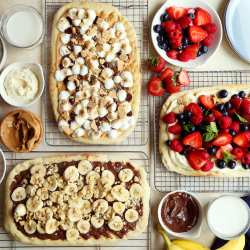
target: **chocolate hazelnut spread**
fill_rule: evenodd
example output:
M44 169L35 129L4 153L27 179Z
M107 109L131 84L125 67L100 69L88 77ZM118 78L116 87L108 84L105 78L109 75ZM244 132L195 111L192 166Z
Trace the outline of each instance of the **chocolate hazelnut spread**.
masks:
M197 203L194 198L190 195L184 192L177 192L168 196L165 200L162 206L161 214L162 218L163 221L168 228L174 232L180 233L182 232L186 232L190 230L196 225L199 215L199 208Z

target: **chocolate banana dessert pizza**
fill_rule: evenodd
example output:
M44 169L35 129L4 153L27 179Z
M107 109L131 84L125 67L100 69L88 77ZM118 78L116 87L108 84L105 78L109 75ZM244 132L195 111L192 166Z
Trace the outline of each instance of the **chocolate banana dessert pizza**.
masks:
M135 126L139 110L140 94L141 85L140 76L140 60L136 42L136 35L133 27L120 13L116 8L108 4L96 3L79 2L64 5L55 15L52 29L51 58L51 67L49 85L49 89L54 113L60 131L61 131L70 138L81 143L94 144L115 144L121 142L131 133Z
M163 163L167 169L184 175L197 176L208 176L239 177L250 176L250 85L231 85L227 86L203 88L185 91L170 96L162 107L160 118L160 125L159 148Z
M25 243L39 245L75 245L106 244L119 239L126 239L142 232L147 228L149 208L149 190L144 169L136 166L128 161L113 161L108 159L103 155L67 155L50 158L42 158L25 161L14 167L7 178L6 187L4 227L15 239Z

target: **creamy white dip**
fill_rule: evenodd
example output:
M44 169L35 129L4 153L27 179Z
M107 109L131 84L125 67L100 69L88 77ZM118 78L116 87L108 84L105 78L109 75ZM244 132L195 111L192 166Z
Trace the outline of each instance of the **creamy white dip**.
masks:
M20 69L15 69L8 74L4 82L4 86L7 96L12 99L19 104L28 104L34 100L35 99L39 89L39 82L37 77L33 71L32 71L28 68L18 68Z

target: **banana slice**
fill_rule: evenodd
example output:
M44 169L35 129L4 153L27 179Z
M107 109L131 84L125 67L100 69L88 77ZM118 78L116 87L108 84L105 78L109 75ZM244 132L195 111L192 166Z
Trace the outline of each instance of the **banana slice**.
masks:
M104 219L97 216L98 215L93 215L91 218L91 223L93 227L97 229L102 227L104 223Z
M78 166L78 170L81 175L85 175L90 172L93 168L91 162L87 160L83 160L79 162Z
M79 177L79 173L78 169L74 166L71 166L67 168L66 169L64 172L64 176L65 180L70 181L68 182L72 182L77 181L77 180Z
M70 208L68 211L67 215L70 221L72 222L76 222L80 220L82 216L81 214L81 210L77 208Z
M107 211L108 207L108 202L106 200L102 199L97 199L99 200L94 201L93 206L93 211L97 214L103 214Z
M31 185L27 185L25 189L26 190L26 194L30 196L31 197L35 195L36 193L37 188L35 186Z
M115 182L115 177L113 173L109 170L104 170L101 175L101 182L103 185L112 186Z
M46 188L50 191L52 192L56 190L58 186L57 179L55 176L51 175L52 176L47 177L46 182L45 180L44 187Z
M40 199L35 196L36 197L29 198L26 203L27 210L31 212L35 212L39 210L43 207L43 203Z
M45 225L45 232L48 234L52 234L57 231L58 225L58 221L52 218L48 220Z
M143 196L143 190L141 185L137 183L133 183L135 184L132 184L129 191L130 195L132 198L133 199L138 200L142 198Z
M107 211L105 213L103 217L105 220L110 220L115 214L115 213L112 207L110 206L109 206Z
M18 204L16 208L15 209L15 215L18 217L22 217L27 214L26 208L24 204Z
M91 203L87 200L83 200L83 202L81 210L84 215L89 215L87 214L91 213L92 209Z
M64 191L65 193L70 195L76 193L78 190L76 183L69 183L69 184L65 186Z
M128 168L125 168L121 170L118 175L119 179L123 182L127 182L131 181L134 176L134 174L132 170Z
M41 187L45 181L45 180L44 176L40 176L42 175L35 173L37 174L32 175L30 179L30 184L39 186Z
M78 195L82 198L88 200L92 198L93 196L93 190L89 187L91 186L86 185L79 191Z
M92 186L95 185L100 178L100 174L95 171L94 172L93 170L89 172L86 176L86 183Z
M134 209L128 209L125 213L125 218L127 222L132 223L137 221L139 217L139 216L138 212Z
M78 239L80 235L78 230L74 228L72 228L66 231L66 237L68 241L74 241Z
M46 174L46 169L44 165L40 164L36 165L35 165L31 167L30 172L32 175L38 174L39 175L44 177Z
M39 188L36 193L36 195L40 197L42 201L43 200L47 200L49 197L49 193L47 188Z
M110 193L112 192L108 192L105 197L105 199L109 202L113 202L115 200L112 194Z
M108 226L111 230L116 231L121 231L123 227L123 221L121 217L119 216L115 216L108 222Z
M85 220L80 219L82 220L78 221L77 226L78 231L82 234L86 234L88 233L90 229L90 225L89 221Z
M69 207L74 208L81 208L83 206L84 202L82 198L78 197L77 197L73 199L71 199L68 201Z
M24 200L26 197L27 196L26 191L24 187L17 187L12 193L11 197L14 202L18 202Z
M24 229L27 234L34 234L36 231L37 225L35 221L33 220L31 220L27 222L24 224Z
M42 224L38 222L37 227L37 232L41 234L45 234L46 233L44 228Z
M118 185L114 186L111 190L111 193L115 200L123 202L127 201L129 198L129 192L124 186L120 185Z
M116 213L120 215L123 215L124 212L126 207L125 208L125 204L121 202L114 202L113 205L113 209L115 212Z

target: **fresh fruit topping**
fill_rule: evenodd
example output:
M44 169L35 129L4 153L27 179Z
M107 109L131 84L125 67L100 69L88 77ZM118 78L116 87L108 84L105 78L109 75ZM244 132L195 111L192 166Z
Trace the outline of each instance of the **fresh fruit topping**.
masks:
M167 92L168 93L170 94L175 93L180 91L181 87L178 83L174 82L172 77L167 77L165 80L164 78L165 88Z
M209 122L207 123L214 122L216 120L214 114L212 113L210 114L208 114L208 115L204 117L204 121Z
M248 131L249 129L249 125L245 123L244 123L240 125L240 130L243 131Z
M226 166L226 162L224 160L220 159L219 158L216 162L217 167L221 169L224 169Z
M200 26L206 25L212 23L212 19L210 14L205 10L201 8L197 8L195 13L194 24Z
M223 116L222 113L217 110L213 109L212 112L214 115L216 120Z
M213 140L213 139L217 137L218 133L218 129L215 122L210 122L209 124L204 127L203 139L205 142L209 142Z
M238 96L241 98L245 98L246 96L246 92L244 91L239 91Z
M202 26L204 30L205 30L210 34L214 33L217 31L217 27L216 24L212 23L208 23L210 24L205 24L207 25Z
M192 147L197 149L202 147L202 137L200 133L201 132L194 132L188 135L183 138L183 143L184 145L188 145Z
M211 146L207 148L207 152L211 155L215 155L217 151L217 147L213 146Z
M229 167L227 168L234 169L236 166L236 162L234 160L230 160L227 165Z
M208 35L202 42L203 45L207 47L209 47L213 44L215 37L213 34L208 34Z
M221 159L224 158L224 153L227 152L231 152L233 148L234 147L230 144L226 144L228 145L222 146L217 150L216 155L215 155L217 159Z
M250 153L249 152L245 154L242 158L242 163L245 164L250 164Z
M167 10L166 11L169 16L170 17L175 20L177 20L186 15L187 13L187 9L182 7L179 7L174 6L167 8Z
M176 123L178 124L175 124L171 126L168 127L168 132L176 135L181 133L182 132L182 128L180 124Z
M164 95L165 91L165 90L162 86L162 82L158 77L154 76L149 80L147 87L149 94L153 95L154 96L160 96Z
M181 70L177 75L177 81L181 86L185 86L189 85L190 81L190 79L187 71L185 70Z
M190 151L187 155L187 159L191 167L196 170L200 170L201 168L205 166L205 165L208 161L208 157L206 156L206 152L203 150L193 150L195 151Z
M232 123L232 118L228 116L223 116L219 119L218 123L221 129L226 129L230 127Z
M237 134L238 133L240 129L240 123L237 121L232 121L231 126L230 124L230 129L234 130Z
M240 108L240 112L242 115L243 116L250 122L250 99L244 98L242 101Z
M173 139L171 142L170 147L173 151L180 152L183 150L183 146L180 140L176 139Z
M193 23L192 19L188 16L184 16L178 20L179 25L180 23L181 28L185 29L186 28L192 25L193 25Z
M207 53L208 51L208 47L203 45L201 46L200 47L198 53L197 57L198 55L198 57L202 55Z
M228 133L222 133L218 135L219 136L215 138L212 143L215 146L224 146L230 143L231 143L232 139L232 136Z
M190 26L189 29L189 39L194 43L198 43L205 39L208 35L208 33L200 27L198 26Z
M171 124L175 122L176 122L176 113L172 112L171 112L167 114L162 118L163 122L168 123L166 124Z
M196 58L199 50L199 44L194 44L192 45L191 45L185 48L182 52L182 53L179 54L178 58L180 61L184 61L185 62Z
M168 35L170 44L171 44L172 48L176 49L180 47L182 45L182 41L183 35L181 30L179 29L175 29L171 31L170 31Z
M212 109L215 105L213 97L209 95L200 95L198 99L201 104L207 109Z
M159 57L154 57L149 60L150 67L151 71L158 73L159 73L163 70L166 65L166 62L162 57L158 56Z
M222 90L220 90L217 94L218 98L226 98L228 95L228 91L224 89Z
M192 114L191 118L191 122L195 125L199 125L202 121L203 117L203 113L201 109L197 103L190 103L189 105L185 107L186 112L187 111L190 111Z
M167 51L167 56L170 58L175 60L175 58L176 60L178 56L178 52L175 50L171 50Z
M169 19L169 15L167 13L163 13L160 17L160 21L163 22L167 21Z
M158 25L154 25L153 29L156 33L160 33L162 29L162 26L157 24Z
M159 78L162 80L163 80L169 77L173 77L174 73L175 72L171 69L167 67L167 68L164 69L160 74Z
M248 134L245 132L241 132L243 133L240 133L233 138L233 142L240 147L245 148L249 146L249 141Z
M169 32L176 29L176 23L174 21L170 20L167 21L163 23L162 22L162 26L166 32L166 33L170 33Z
M233 96L232 98L231 96L230 102L235 109L238 110L240 108L242 100L239 96Z
M202 171L207 172L211 170L214 166L214 163L211 161L209 159L201 169Z

